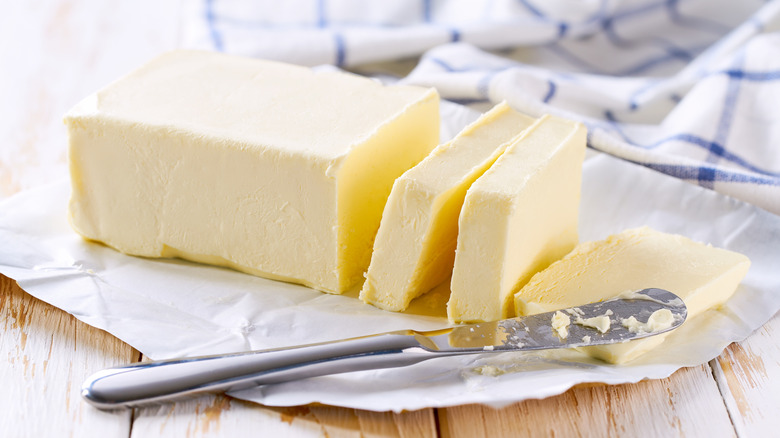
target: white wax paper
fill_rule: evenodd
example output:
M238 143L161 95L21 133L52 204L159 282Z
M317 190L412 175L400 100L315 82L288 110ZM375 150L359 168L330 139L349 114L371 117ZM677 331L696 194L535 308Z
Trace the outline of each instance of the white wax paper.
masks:
M701 364L717 356L729 342L742 340L772 317L780 308L780 218L756 207L603 154L585 161L580 224L581 241L600 239L627 228L645 225L746 254L753 265L734 297L721 310L712 310L687 322L654 351L624 366L609 365L572 351L529 353L497 353L430 360L410 367L348 373L260 387L231 394L237 397L269 405L288 406L318 402L330 405L380 411L396 411L474 403L500 407L523 399L550 397L582 382L624 383L668 376L681 367ZM107 331L154 359L221 353L312 343L401 329L434 329L448 325L444 317L389 313L364 304L352 296L333 296L299 286L259 278L226 269L173 260L154 260L128 256L81 238L67 224L68 181L23 192L0 203L0 272L16 280L25 291L68 312L84 322ZM450 135L474 116L444 105L444 136ZM416 304L417 309L436 301L436 294Z

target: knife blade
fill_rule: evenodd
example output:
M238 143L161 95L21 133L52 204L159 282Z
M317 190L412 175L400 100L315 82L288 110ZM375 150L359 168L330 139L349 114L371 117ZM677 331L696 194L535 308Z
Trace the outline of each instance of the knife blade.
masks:
M82 386L82 397L89 403L101 409L113 409L165 402L209 392L222 392L319 376L371 369L407 366L431 359L456 355L578 347L618 343L660 334L674 329L685 321L687 310L682 300L671 292L652 288L626 294L620 298L545 313L490 322L462 325L424 332L404 330L342 340L286 348L138 363L102 370L89 377ZM665 325L644 331L644 322L659 311L667 316ZM569 319L566 336L551 323L557 312ZM592 326L606 322L608 326L604 332ZM624 323L633 317L636 323Z

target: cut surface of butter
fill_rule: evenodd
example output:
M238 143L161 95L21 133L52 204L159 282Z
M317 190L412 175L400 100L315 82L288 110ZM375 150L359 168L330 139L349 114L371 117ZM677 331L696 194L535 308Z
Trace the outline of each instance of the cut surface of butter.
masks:
M69 210L71 224L80 234L129 254L151 257L176 257L234 268L261 276L303 284L328 292L341 293L360 281L369 261L372 244L393 180L426 156L438 144L439 128L438 95L434 90L408 86L385 87L369 79L337 72L314 72L308 68L206 52L174 51L161 56L82 101L65 116L69 137L69 159L73 190Z
M423 294L447 279L451 274L455 255L458 216L467 190L473 182L491 166L515 137L533 123L534 119L514 111L505 103L500 103L462 131L452 140L439 146L427 157L396 180L385 208L375 242L372 257L360 297L364 301L386 310L399 311L406 309L411 300Z
M512 295L535 274L566 254L578 243L577 231L582 165L584 159L586 130L583 124L547 115L538 120L513 142L489 170L473 184L467 193L459 219L459 232L451 286L451 296L447 307L449 319L453 322L491 321L509 317L513 312Z
M645 227L625 231L601 241L582 243L562 259L536 275L514 296L518 314L533 314L610 299L631 291L649 288L665 289L681 297L687 306L688 319L725 302L734 292L749 268L750 262L744 255L699 243L682 236L659 232ZM585 347L583 351L609 362L620 363L633 359L661 343L666 335L662 334L653 337L616 345ZM659 331L664 321L658 321Z

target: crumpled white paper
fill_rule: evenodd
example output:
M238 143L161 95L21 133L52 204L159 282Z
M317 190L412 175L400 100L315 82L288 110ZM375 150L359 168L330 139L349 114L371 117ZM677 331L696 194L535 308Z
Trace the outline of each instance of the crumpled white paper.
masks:
M780 218L754 206L602 154L585 161L579 237L582 241L599 239L631 227L645 225L746 254L752 261L752 267L734 297L721 310L712 310L687 322L652 353L623 366L608 365L573 351L525 353L488 353L483 355L433 359L410 367L357 372L273 385L232 393L236 397L268 405L287 406L315 403L379 411L396 411L474 403L499 407L521 400L556 395L579 383L598 382L614 384L666 377L681 367L701 364L719 355L730 342L742 340L780 310ZM68 312L90 325L106 330L152 358L159 359L297 345L403 329L431 330L447 325L444 317L389 313L364 304L352 296L333 296L299 286L259 278L226 269L173 260L152 260L124 255L101 245L84 241L69 226L65 216L70 184L66 181L23 192L0 203L0 272L16 280L25 291ZM474 116L448 105L443 106L444 136L451 135Z

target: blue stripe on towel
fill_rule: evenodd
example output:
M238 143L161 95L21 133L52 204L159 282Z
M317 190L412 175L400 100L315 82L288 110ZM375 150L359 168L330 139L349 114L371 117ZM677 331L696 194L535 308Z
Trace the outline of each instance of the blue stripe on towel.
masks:
M422 0L422 11L423 21L427 23L431 22L432 20L432 9L431 0Z
M721 72L732 78L737 79L757 82L772 81L780 79L780 71L755 72L751 72L740 70L728 70Z
M317 26L320 28L325 28L328 23L326 11L326 7L325 0L317 0Z
M705 166L694 166L638 162L632 161L636 163L675 177L688 180L701 182L703 180L711 182L731 182L761 185L780 186L780 179L767 177L747 175L742 173L732 172L722 170L715 167Z
M544 97L543 100L544 103L548 103L554 96L556 92L557 88L556 84L552 80L548 80L548 88L549 86L547 93Z
M345 66L345 59L346 55L345 44L343 36L341 33L336 32L333 33L333 37L336 49L335 64L340 67Z
M215 49L219 51L224 51L224 47L222 37L216 27L216 17L214 13L214 0L205 0L204 9L205 18L211 39Z
M750 163L743 158L725 149L722 144L714 141L709 141L699 136L689 133L680 133L669 136L649 144L642 144L628 137L621 127L611 111L607 110L604 114L612 131L618 134L626 143L645 149L653 149L667 143L678 141L694 145L707 150L710 155L721 158L738 165L750 171L776 178L780 178L780 172L773 172L758 167ZM703 175L704 181L711 181L708 175Z

